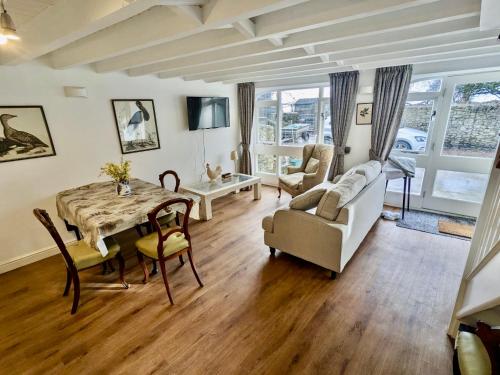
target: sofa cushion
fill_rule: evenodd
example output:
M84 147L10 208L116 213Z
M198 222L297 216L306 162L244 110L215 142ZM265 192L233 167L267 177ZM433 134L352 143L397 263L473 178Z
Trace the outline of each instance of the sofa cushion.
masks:
M292 189L297 190L299 186L302 182L303 180L304 172L299 172L294 174L286 175L280 177L280 182L285 185Z
M326 191L326 188L322 187L316 187L299 195L295 197L290 201L289 206L290 208L300 210L306 211L317 206L322 197Z
M273 215L269 215L265 217L264 217L262 221L262 227L264 231L273 233Z
M355 173L366 176L366 183L367 185L377 178L377 176L381 173L382 169L381 163L378 161L372 160L370 161L362 164L356 167L355 168Z
M316 211L316 215L332 221L336 219L342 207L352 200L363 189L366 184L366 177L359 174L355 174L341 178L341 181L325 192L319 203Z
M308 161L304 170L305 173L316 173L319 167L320 161L317 159L311 157Z

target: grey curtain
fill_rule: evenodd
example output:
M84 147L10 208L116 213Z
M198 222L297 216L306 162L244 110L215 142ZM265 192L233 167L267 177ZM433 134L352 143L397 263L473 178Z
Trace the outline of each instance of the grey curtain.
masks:
M370 159L385 162L388 158L396 137L403 113L409 89L412 73L412 65L377 68L376 73L374 91L374 99L372 123L371 146L369 153Z
M346 144L354 112L358 87L359 75L359 71L351 71L347 72L335 73L330 74L330 107L332 134L334 146L334 153L327 179L332 180L336 176L344 172L344 157Z
M255 100L255 87L254 83L240 83L238 86L238 104L240 123L242 152L242 156L240 160L240 172L246 174L252 175L252 167L250 150L253 119Z

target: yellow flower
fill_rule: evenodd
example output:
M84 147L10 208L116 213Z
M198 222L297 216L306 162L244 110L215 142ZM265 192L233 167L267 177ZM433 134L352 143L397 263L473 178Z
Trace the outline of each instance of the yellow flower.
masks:
M100 175L106 175L112 178L116 182L126 183L130 181L131 162L127 160L124 162L123 158L119 164L111 163L106 163L102 168L101 166L101 171Z

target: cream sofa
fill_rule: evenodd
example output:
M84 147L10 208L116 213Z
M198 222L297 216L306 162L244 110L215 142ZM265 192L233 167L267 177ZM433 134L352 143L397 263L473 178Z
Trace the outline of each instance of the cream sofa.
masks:
M304 210L287 207L278 209L274 214L264 218L262 223L265 244L270 247L271 253L275 254L275 248L313 263L332 271L332 278L342 271L382 212L385 192L385 176L381 171L381 164L373 161L353 168L344 175L337 184L330 182L324 182L311 190L293 199L290 205L294 206L294 201L299 200L306 206ZM327 193L338 196L339 187L349 175L362 190L355 193L353 197L348 196L350 192L342 193L348 200L347 202L340 200L337 205L328 207L324 202ZM322 212L318 212L320 205ZM317 206L309 208L312 204Z

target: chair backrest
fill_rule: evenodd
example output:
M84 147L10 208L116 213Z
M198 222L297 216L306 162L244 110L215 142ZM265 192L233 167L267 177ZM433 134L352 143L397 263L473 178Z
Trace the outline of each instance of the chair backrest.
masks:
M156 207L148 213L148 217L149 221L158 235L158 245L157 247L158 253L160 260L163 256L163 244L167 239L170 236L176 233L183 233L186 239L190 242L190 238L188 226L190 212L194 202L192 199L179 198L175 198L162 203ZM159 212L163 210L167 212L170 207L174 205L185 205L185 209L182 226L168 231L167 234L163 234L160 223L158 221L157 217Z
M68 267L73 267L73 262L71 256L70 256L64 243L52 221L47 211L37 208L32 211L35 216L42 224L48 231L56 243Z
M175 185L174 192L178 192L180 184L180 179L175 171L171 170L167 170L159 175L159 180L162 187L165 188L164 179L166 175L171 175L174 177L175 181Z

